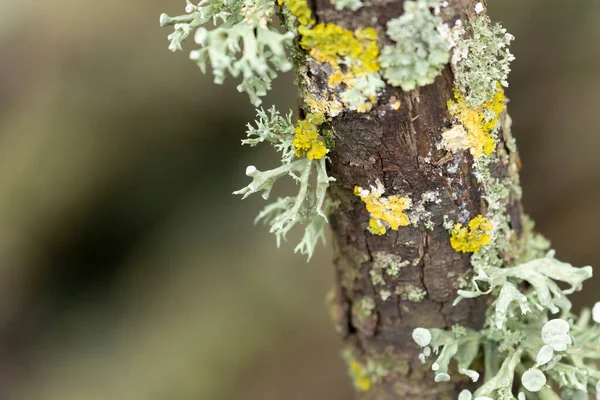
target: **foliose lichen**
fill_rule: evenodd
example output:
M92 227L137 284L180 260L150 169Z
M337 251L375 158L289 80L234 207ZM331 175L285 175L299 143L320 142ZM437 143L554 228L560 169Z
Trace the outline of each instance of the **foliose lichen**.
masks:
M491 241L491 237L488 232L492 230L492 225L485 217L478 215L469 222L468 227L464 227L459 223L455 224L452 230L450 241L452 248L458 252L478 252L482 246L488 245Z
M451 115L455 116L457 120L460 124L454 126L450 129L442 134L442 139L441 146L454 153L461 150L469 149L474 157L478 158L484 155L489 156L495 147L495 139L492 133L496 127L499 117L505 106L505 101L504 90L497 83L495 92L491 100L485 102L476 108L473 108L459 89L455 88L454 92L455 100L448 100L448 109Z
M453 54L452 61L456 84L465 95L465 99L473 109L477 109L484 103L492 100L498 89L497 85L508 86L507 78L510 71L510 63L515 59L508 49L514 37L498 24L492 24L488 16L482 14L471 24L465 26L466 33L458 42Z
M450 51L454 45L454 37L452 32L443 21L436 11L432 11L431 8L439 10L443 3L435 0L404 1L404 12L400 17L390 20L387 24L387 36L394 41L396 45L388 45L383 48L379 61L383 69L382 75L392 85L399 86L405 91L409 91L421 86L431 84L450 60Z
M252 1L228 0L204 0L195 5L190 0L186 0L186 14L174 17L163 14L159 17L161 26L174 26L174 32L168 36L170 42L169 49L173 51L183 50L182 43L192 34L195 42L200 48L190 52L190 58L195 61L204 74L208 63L211 65L215 83L219 84L223 83L227 74L235 77L242 76L242 81L238 87L239 92L247 92L252 103L257 107L261 102L260 97L264 96L270 88L272 80L277 76L277 71L285 72L291 69L292 65L286 54L286 48L291 45L294 34L290 32L280 33L272 22L272 17L275 13L275 4L265 0ZM204 26L211 22L217 26L209 31Z
M450 244L456 251L472 252L471 261L475 275L461 285L455 304L463 299L492 295L492 306L487 310L485 327L479 332L464 328L460 332L429 329L429 336L419 330L415 341L422 349L421 360L436 354L437 358L432 365L436 382L450 379L447 368L450 359L457 361L459 373L469 376L474 381L479 381L474 355L483 354L484 382L474 393L463 389L458 400L559 399L553 388L558 388L562 398L589 398L589 393L598 393L600 374L594 363L600 356L591 346L600 339L600 304L597 309L598 321L590 322L591 311L585 309L578 318L573 312L567 296L581 289L583 281L593 276L591 267L577 268L557 260L552 251L543 254L549 246L547 241L533 232L532 222L524 217L522 238L518 239L512 228L507 206L512 201L518 200L521 194L514 161L509 153L516 153L514 142L510 136L510 120L504 112L504 86L509 63L512 58L506 46L513 38L498 26L492 26L487 16L480 16L454 51L460 53L454 63L457 85L455 100L448 103L449 109L459 123L443 134L442 146L451 151L471 149L474 174L481 188L486 212L470 221L468 228L444 218L444 226L451 234ZM491 169L500 162L508 167L508 176L498 177ZM507 149L496 147L500 128ZM483 5L477 5L476 12L483 13ZM432 338L423 343L424 336Z
M353 32L332 23L325 24L321 23L313 27L301 25L298 30L302 37L300 44L319 64L328 63L334 72L329 76L328 83L329 87L334 88L344 85L339 95L339 100L349 109L364 112L370 110L377 100L377 92L385 86L378 72L380 68L377 59L379 52L377 41L377 32L371 28L359 28Z
M356 186L354 190L354 194L360 197L365 204L367 210L370 214L371 218L369 222L368 230L372 233L378 235L384 235L388 229L397 230L401 226L408 226L410 222L409 218L405 211L411 207L412 203L409 197L402 197L395 195L387 197L383 196L385 189L381 181L377 180L370 190Z

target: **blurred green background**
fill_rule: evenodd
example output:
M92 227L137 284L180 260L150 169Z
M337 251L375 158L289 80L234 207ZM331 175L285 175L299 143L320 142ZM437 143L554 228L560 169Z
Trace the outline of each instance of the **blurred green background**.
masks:
M274 166L276 162L269 148L242 148L239 142L255 113L245 94L237 93L233 79L223 86L214 86L183 53L173 54L166 49L169 30L158 28L159 13L179 14L184 8L184 0L77 1L27 2L20 0L3 0L0 15L0 333L0 399L21 400L247 400L341 400L353 397L339 355L340 345L326 314L323 300L332 280L331 249L321 248L311 264L292 253L295 236L279 251L265 227L254 227L252 221L264 202L259 197L242 201L229 193L247 184L245 165ZM552 240L560 258L578 265L600 265L600 139L597 119L600 107L600 2L587 0L491 0L490 14L517 37L512 50L516 54L508 95L523 164L524 203L541 231ZM265 103L285 110L296 106L296 93L291 72L281 77ZM577 299L580 304L596 301L599 279L595 279Z

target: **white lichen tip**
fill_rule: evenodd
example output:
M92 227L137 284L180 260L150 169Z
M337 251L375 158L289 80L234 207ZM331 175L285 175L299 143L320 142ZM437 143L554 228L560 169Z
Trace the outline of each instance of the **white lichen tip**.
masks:
M541 334L542 340L545 344L550 346L555 351L565 351L568 345L572 345L572 340L570 334L570 327L567 321L560 319L554 319L545 323L542 329Z
M600 323L600 302L598 302L593 306L592 313L592 318L594 322L599 323Z
M445 382L450 381L451 378L449 374L445 373L439 373L435 375L434 381L437 383L441 382Z
M530 369L523 374L521 380L524 388L531 392L538 392L545 386L546 382L546 378L543 372L537 369Z
M165 13L162 13L159 18L159 22L161 27L166 27L172 20L170 16Z
M542 365L546 364L551 361L554 355L554 351L552 347L549 345L544 345L539 351L536 357L536 363L541 366Z
M203 45L207 37L207 33L208 31L203 27L201 27L197 29L195 33L194 38L195 43L199 45Z
M245 173L248 176L252 176L256 174L257 170L255 166L251 165L250 165L248 166L247 167Z
M479 14L484 11L484 7L482 3L480 2L476 4L475 8L475 12L478 14Z
M472 393L467 389L465 389L460 392L460 393L457 400L472 400Z
M431 334L428 329L422 328L417 328L413 330L412 337L415 342L421 347L425 347L429 345L431 342L432 338Z

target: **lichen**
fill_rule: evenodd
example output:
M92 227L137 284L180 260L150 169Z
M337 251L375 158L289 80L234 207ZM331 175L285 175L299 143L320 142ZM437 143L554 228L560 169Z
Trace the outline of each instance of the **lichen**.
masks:
M331 0L331 1L335 6L336 10L341 10L348 9L352 11L356 11L357 10L363 6L363 3L359 0Z
M416 302L420 302L424 299L427 294L428 293L424 290L419 288L415 288L409 292L407 297L409 301Z
M332 23L324 24L320 23L314 27L306 26L299 26L299 33L303 36L299 45L310 53L308 54L319 63L328 63L334 71L328 78L328 85L332 88L336 88L342 85L346 88L340 93L339 98L348 109L364 112L368 111L376 103L377 91L383 88L384 84L377 72L380 68L377 59L379 52L379 48L377 44L377 32L372 28L359 28L353 32Z
M459 223L455 224L452 230L450 241L452 248L458 252L477 252L483 246L488 245L491 241L491 237L489 233L492 228L492 224L484 217L479 215L468 222L468 227L464 227Z
M497 85L508 86L507 78L510 71L510 64L515 57L509 52L509 46L514 37L498 24L492 24L488 16L480 15L473 23L466 26L466 33L458 43L454 51L452 62L456 84L465 95L466 100L472 109L477 109L486 102L491 101L498 90Z
M324 141L319 134L319 126L324 123L326 119L324 115L319 113L309 113L306 118L297 122L293 143L296 157L306 157L311 160L317 160L323 158L327 153L327 149Z
M285 72L291 69L292 65L286 54L286 49L291 45L294 34L290 32L280 33L270 21L275 13L274 3L263 0L251 2L245 1L231 1L207 0L195 5L187 0L186 14L174 17L164 14L160 15L160 23L162 27L173 25L175 30L168 38L170 42L169 49L173 51L181 51L183 42L192 34L199 49L190 52L190 59L196 62L202 73L206 72L207 64L211 65L215 83L222 84L227 74L236 77L241 75L242 81L238 86L239 92L247 92L252 103L257 107L261 102L261 98L270 89L272 80L277 76L277 71ZM216 27L210 31L205 28L211 21Z
M397 231L400 226L408 226L410 222L409 216L404 212L411 207L412 203L409 197L402 197L395 195L387 197L383 196L385 189L380 180L376 180L375 185L369 190L356 186L354 190L354 194L359 197L366 204L366 208L371 217L368 229L371 233L378 235L382 235L386 233L388 228Z
M354 359L349 365L349 373L353 383L356 389L360 391L365 392L369 390L372 384L371 379L367 375L364 366Z
M303 237L294 250L306 255L310 259L319 240L325 242L325 225L327 221L326 215L336 205L325 197L329 182L334 179L328 176L325 168L326 150L324 143L318 136L318 126L325 121L324 116L309 114L306 119L298 121L296 128L291 121L291 112L285 118L273 107L268 111L258 110L258 119L255 127L248 125L247 138L241 143L253 146L265 142L270 143L277 151L281 152L281 166L270 170L260 171L253 166L247 167L246 174L254 180L247 186L235 192L245 198L251 194L261 192L264 199L268 198L275 182L282 177L291 175L299 186L298 195L278 199L264 208L255 219L270 225L270 231L275 234L278 246L292 228L298 224L306 225ZM316 180L311 181L312 172L316 172Z
M409 91L421 86L431 84L450 60L450 51L454 44L451 36L446 34L450 32L443 24L442 18L429 8L435 7L440 8L442 2L433 0L404 1L404 12L400 17L390 20L387 24L387 36L394 41L396 45L388 45L383 48L379 61L383 69L383 77L392 85L399 86L405 91Z
M495 93L492 99L479 106L478 108L472 108L466 98L457 87L454 91L455 100L448 100L448 109L451 115L455 116L457 120L461 125L457 125L442 134L442 139L441 146L454 153L460 150L469 149L474 157L478 158L484 155L488 156L495 148L495 140L492 133L496 127L499 117L505 106L505 98L503 89L497 84Z
M307 25L312 25L316 22L312 16L312 12L306 0L276 0L280 6L284 4L287 6L290 11L296 18L300 25L306 26Z

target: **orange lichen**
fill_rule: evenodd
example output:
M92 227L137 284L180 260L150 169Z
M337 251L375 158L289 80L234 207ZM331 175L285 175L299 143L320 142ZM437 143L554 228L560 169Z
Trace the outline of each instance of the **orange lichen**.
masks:
M491 237L489 233L493 227L491 222L480 214L468 223L468 228L459 223L455 224L451 232L450 242L453 249L458 252L475 252L479 251L481 247L491 243Z

